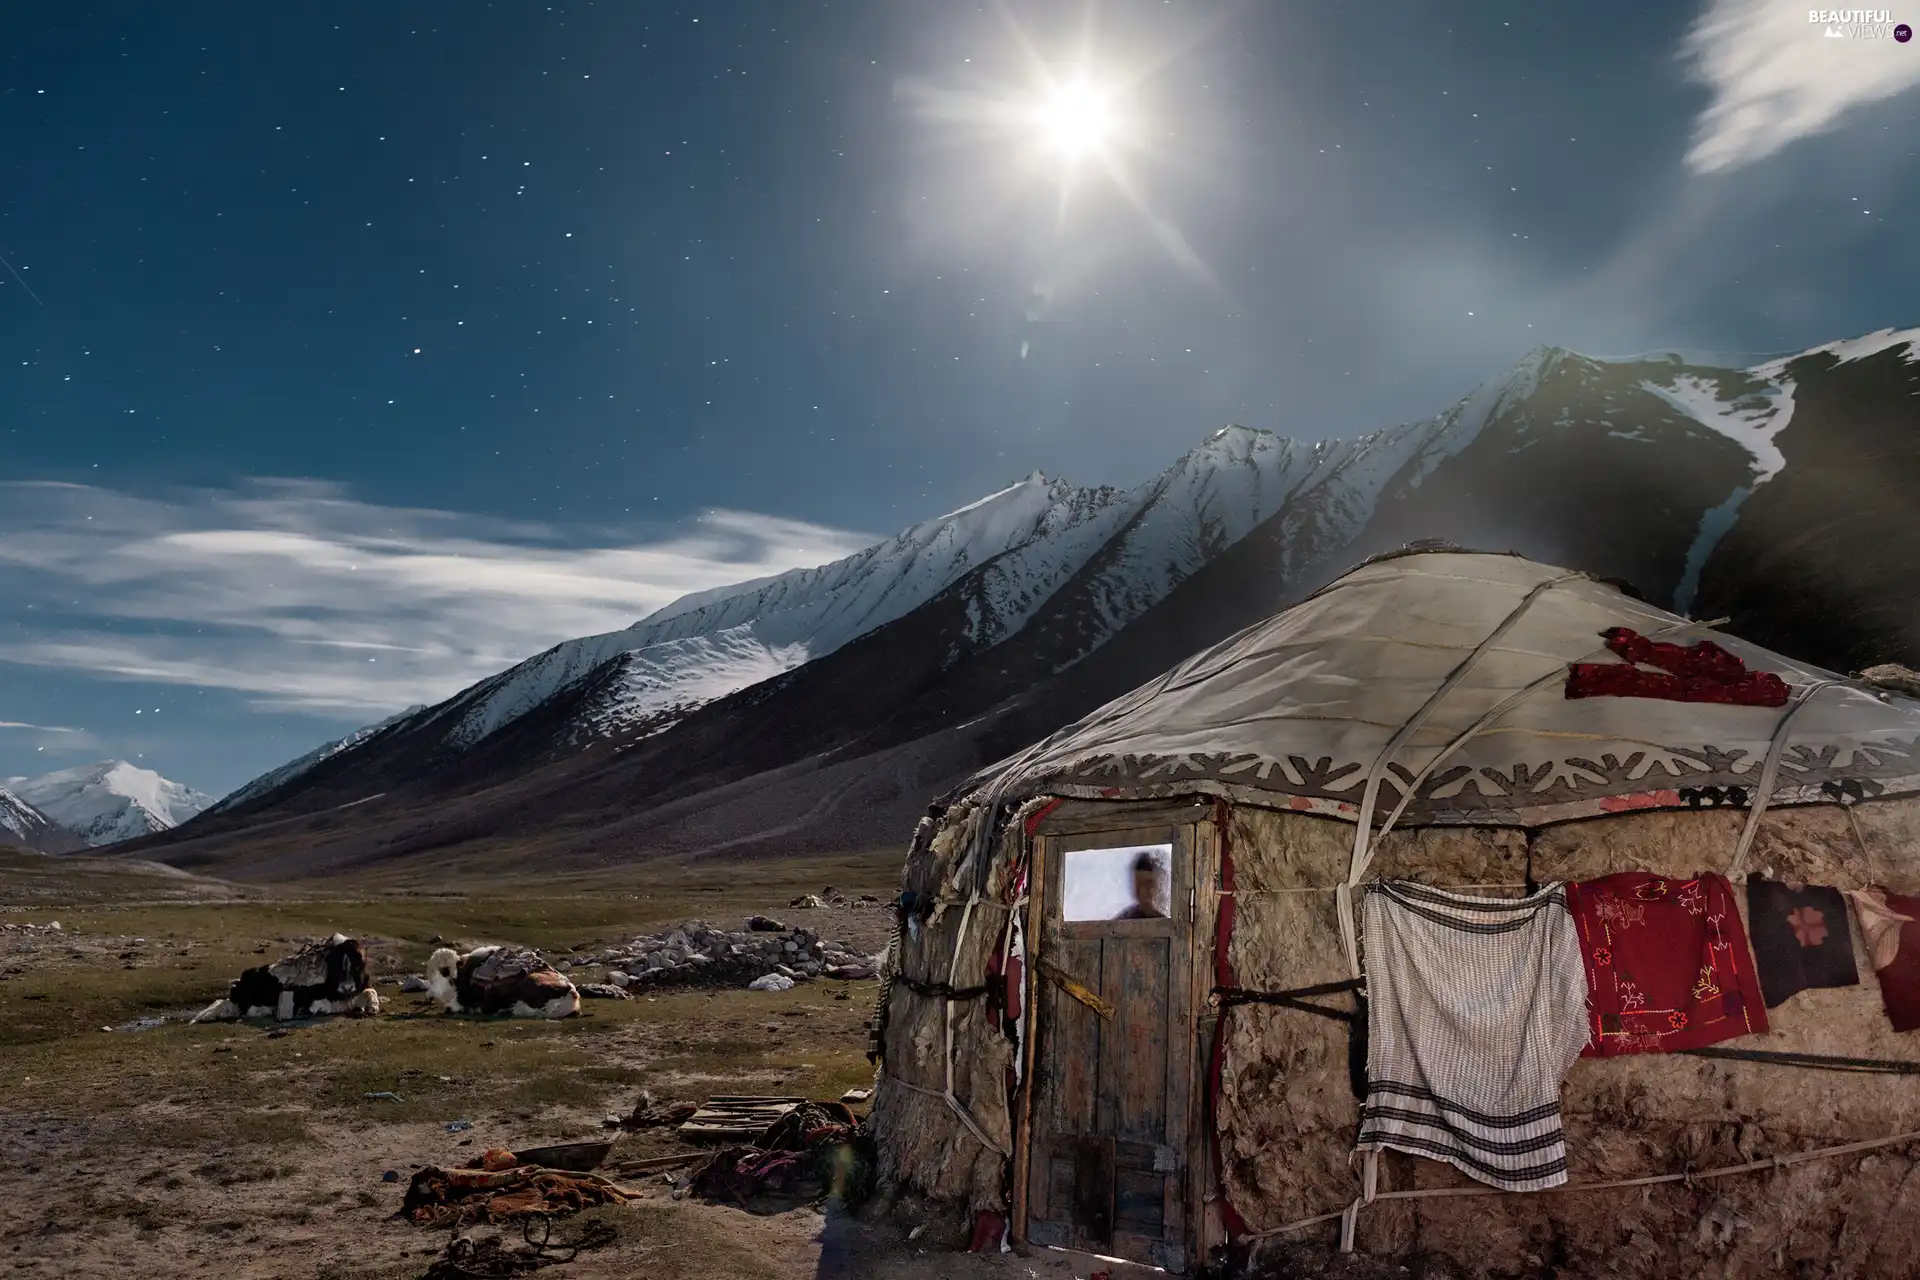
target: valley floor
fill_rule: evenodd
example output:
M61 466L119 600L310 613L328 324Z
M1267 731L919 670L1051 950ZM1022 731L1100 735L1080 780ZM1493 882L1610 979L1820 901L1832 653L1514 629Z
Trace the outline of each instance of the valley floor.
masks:
M415 1166L460 1164L485 1148L604 1136L601 1117L628 1110L643 1088L660 1099L770 1093L831 1098L871 1080L864 1035L877 984L815 981L782 993L690 989L631 1001L589 1000L583 1016L554 1023L456 1019L382 982L383 1015L281 1028L251 1024L186 1026L180 1019L219 996L239 970L289 952L298 939L344 930L366 940L377 976L417 971L437 941L509 941L541 947L557 959L694 917L738 929L741 917L763 911L876 951L885 941L885 909L789 911L789 899L825 886L892 897L897 858L712 866L571 883L540 894L506 885L479 895L239 888L137 865L0 855L0 1132L7 1135L0 1201L0 1267L13 1275L121 1280L192 1276L411 1280L442 1256L449 1236L393 1217ZM1092 1267L1057 1256L965 1257L930 1232L911 1242L899 1224L862 1222L804 1207L762 1215L682 1199L656 1176L637 1203L561 1222L554 1235L570 1239L590 1216L608 1220L616 1242L546 1272L554 1277L765 1278L1086 1275ZM624 1138L622 1159L679 1149L670 1135ZM59 920L61 930L8 928Z

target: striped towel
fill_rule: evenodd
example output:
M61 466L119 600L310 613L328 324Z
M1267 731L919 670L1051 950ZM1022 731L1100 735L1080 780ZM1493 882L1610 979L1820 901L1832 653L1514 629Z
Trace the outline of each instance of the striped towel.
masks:
M1377 881L1367 885L1363 914L1369 1004L1368 1085L1357 1149L1391 1148L1448 1162L1479 1181L1512 1191L1541 1190L1566 1182L1566 1162L1559 1092L1566 1072L1588 1041L1587 983L1577 934L1562 885L1550 885L1523 900L1463 896L1405 881Z

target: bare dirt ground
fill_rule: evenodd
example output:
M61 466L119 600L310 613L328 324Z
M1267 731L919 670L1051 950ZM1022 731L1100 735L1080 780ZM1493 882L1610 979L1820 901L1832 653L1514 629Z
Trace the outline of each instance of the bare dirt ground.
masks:
M438 941L528 943L558 960L694 917L733 928L760 911L872 952L883 946L890 921L883 905L794 911L790 898L828 886L890 899L898 866L894 858L709 866L475 895L320 886L277 892L181 875L151 864L0 854L0 1270L33 1277L322 1277L331 1280L419 1277L444 1254L450 1235L393 1217L414 1168L461 1164L485 1148L607 1136L601 1118L628 1110L644 1088L659 1100L753 1093L832 1098L871 1081L864 1034L877 983L817 980L782 993L687 988L630 1001L589 1000L582 1016L557 1022L452 1018L383 980L381 1017L302 1024L185 1025L183 1018L219 996L236 973L337 929L365 939L380 978L415 971ZM954 1252L956 1224L934 1223L909 1240L908 1223L865 1221L806 1205L763 1215L679 1198L658 1174L626 1181L642 1199L560 1222L555 1239L571 1239L595 1217L613 1226L614 1243L543 1272L558 1278L1081 1277L1106 1264L1053 1254L972 1256ZM670 1130L624 1137L617 1158L644 1157L680 1149Z

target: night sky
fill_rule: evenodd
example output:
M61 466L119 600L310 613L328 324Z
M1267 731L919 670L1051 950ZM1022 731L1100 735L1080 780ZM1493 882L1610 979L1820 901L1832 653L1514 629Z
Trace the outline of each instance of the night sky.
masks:
M0 47L0 777L121 756L215 794L352 727L451 692L562 638L622 626L681 593L830 558L1040 470L1084 483L1138 484L1228 421L1321 440L1431 415L1541 343L1607 356L1657 349L1771 353L1916 320L1920 44L1826 39L1795 4L1375 3L648 3L110 4L14 0ZM1112 107L1111 136L1075 160L1034 122L1050 86L1086 80Z

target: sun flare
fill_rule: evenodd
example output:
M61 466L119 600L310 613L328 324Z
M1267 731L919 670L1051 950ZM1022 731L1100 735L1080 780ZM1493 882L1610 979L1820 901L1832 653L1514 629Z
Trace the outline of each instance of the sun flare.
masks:
M1041 136L1050 147L1069 158L1078 158L1103 150L1114 138L1116 122L1112 99L1108 93L1084 78L1057 86L1041 103L1036 114Z

